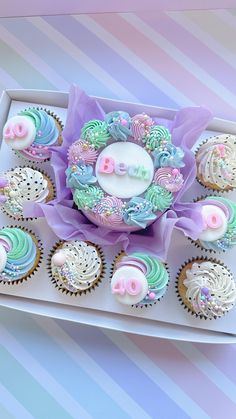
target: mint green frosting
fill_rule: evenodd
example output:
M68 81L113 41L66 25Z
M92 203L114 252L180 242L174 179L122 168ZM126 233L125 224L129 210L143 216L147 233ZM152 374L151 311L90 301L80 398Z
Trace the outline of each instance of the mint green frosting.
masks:
M170 207L173 199L173 194L169 191L166 189L159 186L152 184L147 190L145 194L145 199L151 203L154 212L160 210L158 211L163 211L162 212Z
M30 234L19 228L7 227L0 230L0 242L6 250L7 254L7 260L6 265L4 269L0 274L0 280L11 282L23 278L31 270L34 265L37 253L36 246Z
M103 198L104 194L104 193L101 188L93 186L88 186L87 188L83 190L77 189L75 191L73 197L75 203L79 209L91 209Z
M166 127L159 125L156 125L152 126L149 133L143 138L143 142L145 143L147 149L151 150L152 151L161 146L162 145L163 146L168 143L171 142L171 135L169 131Z
M103 121L99 120L91 120L84 125L81 131L81 138L86 140L97 149L106 145L110 137L110 135L107 128L107 124Z

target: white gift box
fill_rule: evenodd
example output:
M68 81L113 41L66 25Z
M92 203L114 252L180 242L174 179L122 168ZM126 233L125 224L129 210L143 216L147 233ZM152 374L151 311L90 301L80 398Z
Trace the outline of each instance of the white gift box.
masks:
M162 300L152 307L142 308L123 307L111 295L109 282L110 274L110 266L114 257L120 250L119 246L112 246L104 248L107 266L105 278L95 291L83 296L75 296L65 295L56 289L49 279L46 267L48 253L58 239L49 229L44 219L16 222L0 212L0 226L9 225L22 225L34 231L40 238L43 243L44 251L43 263L37 273L30 279L18 285L0 284L0 305L28 312L121 331L165 338L212 343L229 343L236 342L236 307L229 312L225 317L215 320L199 320L187 312L179 303L175 289L175 278L181 264L190 258L201 255L207 256L207 252L202 252L193 245L179 232L174 232L167 262L171 273L171 280L166 294ZM68 102L68 93L60 92L25 90L8 90L3 93L0 103L0 128L1 132L8 117L29 106L41 105L53 111L65 122ZM138 104L128 103L101 98L96 98L106 111L121 109L128 112L132 115L136 113L145 112L151 116L158 116L173 120L176 111ZM5 143L1 143L0 154L1 172L21 164L27 165L26 161L18 157L14 153ZM236 134L236 123L218 119L214 119L199 141L215 133L226 132ZM222 261L229 267L236 277L236 267L233 260L235 249L226 254L208 255ZM186 195L189 200L207 193L197 182ZM37 162L34 166L42 169L53 176L49 161L44 164ZM236 193L230 193L229 197L234 198Z

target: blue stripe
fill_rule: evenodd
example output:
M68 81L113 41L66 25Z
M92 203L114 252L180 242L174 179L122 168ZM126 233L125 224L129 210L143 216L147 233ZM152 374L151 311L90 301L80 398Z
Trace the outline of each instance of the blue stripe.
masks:
M66 36L73 44L79 44L80 48L96 62L114 77L127 89L137 97L141 103L147 103L155 105L162 104L162 106L178 108L177 103L158 89L146 78L141 75L138 70L134 69L130 64L111 48L108 47L107 44L102 41L72 17L68 16L51 16L43 18L51 25Z
M80 58L78 54L78 61L75 60L55 43L49 39L46 35L29 22L23 19L3 19L0 23L4 26L22 42L49 65L62 77L69 83L78 83L88 94L107 97L117 99L112 91L108 87L104 85L97 79L95 73L93 78L93 75L85 70L79 63Z
M115 345L97 328L87 327L80 327L80 333L73 323L61 321L56 321L70 337L74 339L88 355L92 357L126 392L131 397L153 418L161 417L181 419L190 418L185 413L171 398L145 374ZM96 341L96 347L93 346Z
M79 367L61 347L53 340L53 336L48 336L33 319L26 315L21 315L22 327L20 327L20 321L17 328L13 318L9 317L5 318L4 324L14 336L54 378L57 382L61 384L76 401L94 418L130 419L129 417L84 371L83 369ZM41 320L46 322L46 318ZM47 347L47 352L44 351ZM44 418L43 415L40 419ZM28 338L30 334L30 340Z
M40 384L32 378L32 377L18 362L5 348L1 347L0 350L1 365L0 372L0 376L1 382L28 411L32 414L35 419L49 418L66 419L71 419L71 416L60 406L57 403L43 388L43 383ZM21 335L21 332L16 326L15 333L17 329ZM53 357L51 360L53 364ZM30 364L29 369L30 371Z

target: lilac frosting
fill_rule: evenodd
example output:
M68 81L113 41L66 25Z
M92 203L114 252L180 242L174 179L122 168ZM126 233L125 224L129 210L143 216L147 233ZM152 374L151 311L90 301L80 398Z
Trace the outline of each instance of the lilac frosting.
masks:
M64 240L86 240L103 245L111 245L120 242L125 250L132 251L142 248L164 260L169 247L172 233L174 228L181 230L184 234L195 240L203 229L200 203L187 203L182 201L183 194L190 188L196 177L196 169L195 158L191 149L212 118L210 111L201 107L195 107L185 108L177 111L173 121L157 118L153 118L159 124L166 127L170 130L173 144L177 147L181 147L184 151L183 161L185 165L181 170L185 180L182 188L175 194L171 208L159 216L153 224L140 233L114 232L102 226L95 226L79 211L73 208L73 203L71 191L66 185L67 152L73 142L80 137L81 129L85 123L93 119L104 120L105 114L100 105L92 98L88 96L77 86L72 86L70 90L67 121L63 133L63 145L52 151L51 163L54 171L57 191L57 198L49 204L40 204L28 203L25 207L24 216L45 217L50 227L58 237Z

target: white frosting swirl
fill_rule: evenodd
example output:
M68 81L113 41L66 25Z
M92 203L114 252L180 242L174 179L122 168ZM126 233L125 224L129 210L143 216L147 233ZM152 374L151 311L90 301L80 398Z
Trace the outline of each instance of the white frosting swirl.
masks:
M4 205L6 211L15 217L22 217L23 213L23 206L25 202L29 201L33 202L42 203L46 202L49 194L49 187L47 180L42 173L38 171L28 167L22 168L16 168L7 172L4 176L8 183L3 192L7 199Z
M236 136L224 134L208 139L206 143L202 144L199 149L196 156L196 160L198 168L198 174L202 177L204 182L209 182L215 185L221 189L225 189L229 187L236 188Z
M187 289L186 296L190 302L194 311L199 315L202 315L207 318L221 317L226 312L230 310L234 305L236 301L236 286L231 273L223 266L217 263L210 261L205 261L207 262L193 263L191 269L186 270L186 278L183 282Z
M102 262L97 250L94 246L82 241L73 241L69 242L65 242L62 246L53 256L51 260L51 265L52 275L58 283L58 285L72 292L84 291L92 287L97 280L102 270Z

